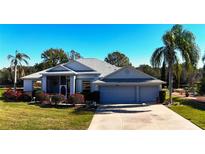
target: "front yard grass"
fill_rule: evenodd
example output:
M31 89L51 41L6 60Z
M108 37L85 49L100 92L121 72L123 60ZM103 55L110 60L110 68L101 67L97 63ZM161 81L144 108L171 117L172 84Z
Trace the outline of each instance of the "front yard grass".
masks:
M27 103L23 102L4 102L1 97L0 102L0 129L3 130L46 130L50 129L57 130L83 130L88 128L92 119L94 112L95 111L89 111L84 109L78 110L72 107L64 108L44 108L37 105L28 105ZM4 90L0 89L0 98L3 91Z
M169 107L169 108L177 113L183 117L189 120L193 123L199 127L203 129L205 129L205 101L204 103L200 102L198 102L194 100L183 99L178 97L175 97L173 98L174 104Z

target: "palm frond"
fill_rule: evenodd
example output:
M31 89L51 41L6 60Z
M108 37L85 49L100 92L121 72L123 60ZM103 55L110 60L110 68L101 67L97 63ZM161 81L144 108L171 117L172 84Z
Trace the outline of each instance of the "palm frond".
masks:
M21 53L22 58L29 59L30 61L30 58L27 54Z
M194 34L192 32L185 30L184 29L180 36L177 36L177 40L176 45L177 43L177 50L178 48L180 52L183 60L184 60L186 64L186 68L188 69L190 64L194 66L196 66L198 62L200 55L200 50L198 46L196 45L195 38Z
M21 60L24 61L24 62L27 66L29 64L27 60L23 59Z
M202 58L202 62L205 63L205 53Z
M150 62L153 67L159 67L161 65L162 61L164 58L164 53L166 50L166 48L164 47L159 47L161 48L157 48L154 52L151 57Z
M9 54L7 57L8 60L15 58L14 56Z

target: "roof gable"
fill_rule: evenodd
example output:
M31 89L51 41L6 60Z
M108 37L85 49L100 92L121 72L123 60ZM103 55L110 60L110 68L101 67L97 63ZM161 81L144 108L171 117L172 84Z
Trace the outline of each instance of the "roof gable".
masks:
M155 78L138 70L133 67L124 67L104 77L104 81L106 79L134 79L149 80L155 79Z

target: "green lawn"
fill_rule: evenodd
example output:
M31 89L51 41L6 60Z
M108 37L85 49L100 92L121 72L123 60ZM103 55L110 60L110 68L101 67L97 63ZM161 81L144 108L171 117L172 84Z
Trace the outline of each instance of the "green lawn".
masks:
M190 100L186 100L179 98L175 97L173 100L175 105L170 106L169 108L185 118L189 120L196 125L203 129L205 129L205 102L203 103L198 102L196 101Z
M66 108L44 108L37 105L28 105L27 103L21 102L16 103L14 102L4 102L1 97L0 102L0 129L6 130L10 129L17 130L43 130L52 129L57 130L55 129L68 130L73 130L86 129L88 128L93 116L94 112L92 111L86 111L85 109L77 110L72 107ZM0 98L3 91L4 90L0 89Z

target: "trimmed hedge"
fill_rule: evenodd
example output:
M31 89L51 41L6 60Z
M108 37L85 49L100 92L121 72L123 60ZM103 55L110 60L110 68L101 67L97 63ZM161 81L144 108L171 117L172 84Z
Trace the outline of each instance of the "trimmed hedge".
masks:
M100 100L100 92L99 91L95 91L93 92L84 92L80 93L83 94L85 98L85 101L92 101L99 102Z
M159 92L159 101L160 103L164 103L166 99L166 90L162 90L160 91Z

